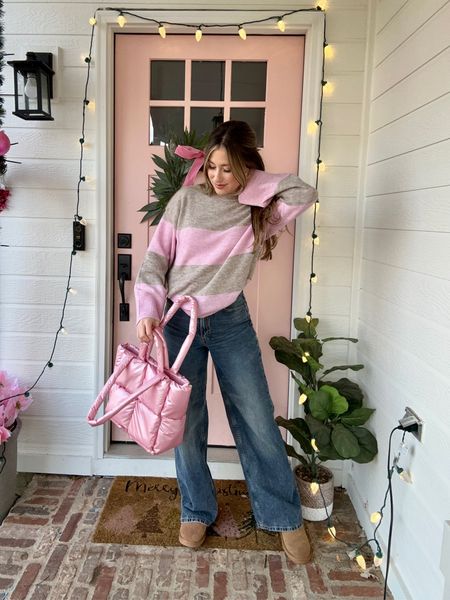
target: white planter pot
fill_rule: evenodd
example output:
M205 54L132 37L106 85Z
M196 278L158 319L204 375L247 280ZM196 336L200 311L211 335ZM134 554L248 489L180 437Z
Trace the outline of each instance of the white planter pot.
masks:
M331 514L333 509L334 491L334 477L332 472L325 467L321 466L318 468L329 478L326 482L320 483L320 489L316 494L312 494L310 487L311 482L301 478L301 466L299 465L294 471L301 499L303 519L309 521L322 521L327 519Z
M20 419L18 419L9 439L5 443L0 445L0 454L5 460L0 459L0 522L5 518L15 501L16 497L17 460L17 440L21 425Z

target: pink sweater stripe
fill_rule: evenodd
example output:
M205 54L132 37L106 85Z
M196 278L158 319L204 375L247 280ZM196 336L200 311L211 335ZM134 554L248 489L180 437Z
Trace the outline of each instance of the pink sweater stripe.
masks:
M174 265L182 266L187 265L198 265L200 256L202 265L219 265L224 263L227 258L238 255L251 253L253 249L253 233L251 225L246 226L239 226L228 229L224 231L214 231L201 229L189 228L179 229L177 236L177 251Z

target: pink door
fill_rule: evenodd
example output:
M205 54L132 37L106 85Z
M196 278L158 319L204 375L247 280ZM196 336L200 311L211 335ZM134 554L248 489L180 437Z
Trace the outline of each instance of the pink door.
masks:
M300 128L304 40L303 36L251 36L244 42L236 36L204 36L199 44L192 36L172 35L164 40L158 36L138 34L117 34L115 46L115 255L116 270L119 259L126 269L131 254L131 281L124 281L125 300L130 304L129 321L119 321L121 298L118 281L115 286L114 301L114 348L122 341L136 341L132 285L154 229L139 223L142 216L137 210L150 201L148 190L150 178L154 171L152 154L163 155L163 146L172 131L182 132L185 127L198 133L211 130L217 118L245 120L255 128L267 170L273 172L297 172ZM292 224L281 238L272 261L260 263L245 292L262 350L263 359L276 414L286 415L288 398L288 373L286 367L277 363L268 342L272 335L290 335L294 236ZM209 445L234 446L213 367L210 363L208 393L208 405L210 417ZM113 441L124 440L123 433L113 428ZM127 248L129 237L118 234L132 234L131 248Z

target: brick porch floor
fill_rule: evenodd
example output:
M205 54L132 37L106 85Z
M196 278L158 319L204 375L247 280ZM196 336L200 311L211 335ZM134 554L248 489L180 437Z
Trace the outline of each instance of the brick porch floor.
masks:
M112 478L35 475L0 527L0 600L244 600L305 600L370 599L383 597L383 582L380 570L374 570L374 578L362 578L358 567L347 557L345 544L330 541L326 523L306 523L314 549L314 562L305 567L292 564L282 553L229 550L200 550L91 543L90 539L112 482ZM337 489L333 520L341 538L357 543L365 539L345 491Z

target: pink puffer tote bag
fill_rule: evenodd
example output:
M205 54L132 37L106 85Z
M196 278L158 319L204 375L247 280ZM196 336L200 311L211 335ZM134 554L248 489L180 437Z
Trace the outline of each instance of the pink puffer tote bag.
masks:
M181 296L173 304L158 327L154 329L153 341L156 347L156 360L150 356L153 344L141 343L139 348L127 343L119 345L113 372L96 399L87 416L88 423L92 426L101 425L110 420L120 428L126 431L129 437L151 454L159 454L175 447L181 443L183 438L186 414L191 388L189 381L178 372L196 334L197 318L197 301L189 296ZM169 367L167 347L161 330L184 303L190 303L190 324L188 334L173 365ZM109 397L105 413L97 420L95 416L107 397Z

